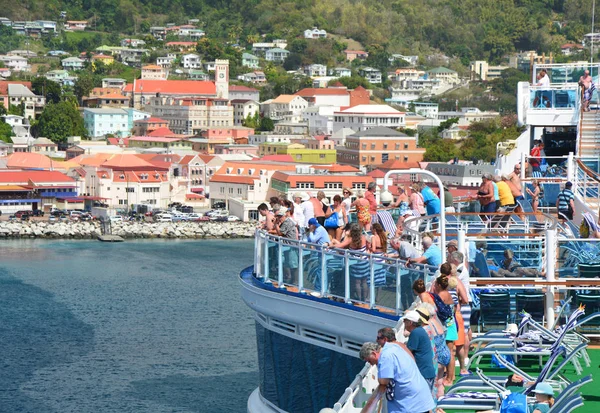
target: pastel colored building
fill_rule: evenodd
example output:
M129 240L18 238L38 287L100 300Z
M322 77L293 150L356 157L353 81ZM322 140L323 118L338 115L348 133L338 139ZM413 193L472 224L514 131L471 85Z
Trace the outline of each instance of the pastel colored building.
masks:
M344 147L338 149L337 160L340 164L346 164L351 165L357 168L371 170L391 160L398 160L404 162L421 162L426 149L418 148L416 138L386 127L375 127L369 129L360 131L346 137Z
M130 108L84 108L83 113L84 123L89 135L93 138L103 137L107 135L114 135L122 137L130 135L132 130L134 121L150 117L150 114Z

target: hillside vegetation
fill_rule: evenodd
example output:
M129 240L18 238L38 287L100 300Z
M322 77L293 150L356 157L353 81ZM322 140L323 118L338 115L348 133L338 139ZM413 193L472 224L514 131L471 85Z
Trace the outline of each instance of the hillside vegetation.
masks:
M425 54L437 49L450 56L459 58L464 64L473 59L486 59L497 63L506 53L518 50L536 50L540 52L558 52L560 45L568 41L580 42L584 34L590 31L592 0L371 0L154 0L24 0L20 2L10 2L2 13L11 19L20 20L40 18L58 20L61 11L66 11L68 20L87 19L96 30L105 32L144 33L150 26L171 23L181 24L192 18L200 19L200 25L210 37L237 42L243 45L257 41L265 34L267 39L276 38L291 39L301 35L303 30L316 26L338 35L356 40L367 47L383 49L390 53Z

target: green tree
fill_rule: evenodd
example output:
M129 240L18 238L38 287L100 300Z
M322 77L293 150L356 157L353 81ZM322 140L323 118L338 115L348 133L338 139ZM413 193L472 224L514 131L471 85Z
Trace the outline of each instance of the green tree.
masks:
M12 115L23 116L24 116L25 110L25 105L23 101L21 104L15 105L9 104L8 114Z
M14 134L12 130L12 127L6 123L2 120L0 120L0 140L1 140L7 143L12 143L12 141L10 138L15 135Z
M44 77L36 77L32 82L32 91L37 95L41 95L45 97L47 103L57 103L61 100L62 94L61 86L57 83Z
M260 121L260 125L259 130L262 131L273 131L274 129L274 123L271 119L267 117L263 117Z
M84 125L83 119L80 114L75 103L71 101L63 101L58 103L46 105L35 126L33 132L36 137L46 137L56 143L65 143L68 136L83 136L87 135Z
M6 115L7 114L7 110L4 106L3 103L0 103L0 116Z
M83 96L88 96L94 87L94 79L92 74L88 72L82 72L79 76L74 85L74 92L78 100L81 104Z
M433 143L428 146L424 155L423 160L429 162L446 162L452 159L456 156L456 147L453 141L449 139L438 139Z
M371 84L364 78L360 76L356 75L353 74L352 76L348 77L341 77L337 80L343 85L350 89L354 89L358 87L359 86L361 86L365 88L372 88Z

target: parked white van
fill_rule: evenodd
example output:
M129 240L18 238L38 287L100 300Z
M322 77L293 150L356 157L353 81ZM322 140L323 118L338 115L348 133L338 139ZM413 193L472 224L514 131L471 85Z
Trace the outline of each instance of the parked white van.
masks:
M173 218L171 214L164 213L156 216L156 222L172 222L173 220Z

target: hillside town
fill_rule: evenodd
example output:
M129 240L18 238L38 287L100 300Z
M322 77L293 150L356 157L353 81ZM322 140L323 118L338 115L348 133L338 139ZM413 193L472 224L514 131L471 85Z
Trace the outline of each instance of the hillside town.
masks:
M286 72L303 87L261 100L268 71L289 59L288 41L281 39L259 39L241 53L241 66L232 80L232 62L226 58L209 59L197 52L206 35L194 18L185 24L149 28L145 37L121 39L119 44L100 46L74 55L62 50L49 50L43 54L27 50L13 50L0 57L0 97L1 121L9 127L6 140L0 143L0 211L4 217L23 210L40 211L104 208L111 214L164 209L175 203L201 212L219 206L243 221L258 219L257 207L273 196L290 198L298 190L312 195L322 190L330 199L344 188L364 189L373 181L381 188L384 175L388 170L418 168L436 171L456 196L469 194L482 174L494 169L483 161L455 159L449 162L424 162L425 149L419 145L420 133L441 129L441 138L459 141L468 136L471 123L499 119L501 113L465 106L446 112L427 99L476 80L488 81L499 77L508 66L493 66L484 61L472 61L468 77L441 65L427 70L417 66L418 56L392 55L389 62L403 61L402 66L388 73L361 63L369 58L367 51L344 49L345 66L333 67L311 63ZM76 102L76 112L83 126L79 134L45 136L39 132L53 120L44 117L46 109L58 102L48 102L49 82L59 84L63 101ZM0 17L0 25L11 28L14 33L33 39L55 35L58 31L83 32L90 29L88 21L14 21ZM83 71L101 73L100 69L119 64L138 70L133 80L107 76L80 96ZM511 57L510 66L528 72L534 62L552 62L552 56L539 56L533 51ZM328 32L315 27L305 29L302 41L317 42L328 38ZM340 80L357 74L369 86L346 87ZM34 74L40 59L51 59L52 70ZM386 85L389 98L375 96L372 88ZM582 47L570 43L563 53L576 54ZM161 47L147 45L150 39Z

